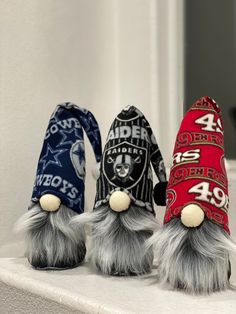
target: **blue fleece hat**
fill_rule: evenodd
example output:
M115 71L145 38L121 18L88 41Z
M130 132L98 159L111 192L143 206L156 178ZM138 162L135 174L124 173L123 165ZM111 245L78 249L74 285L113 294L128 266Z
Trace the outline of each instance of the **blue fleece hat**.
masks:
M100 162L102 154L101 137L99 128L97 122L92 113L87 110L77 106L73 103L67 102L58 105L55 110L50 119L39 160L32 196L32 202L37 203L42 195L47 194L52 194L60 198L62 203L76 212L81 214L84 210L84 200L85 162L84 137L83 130L85 130L94 152L96 161Z

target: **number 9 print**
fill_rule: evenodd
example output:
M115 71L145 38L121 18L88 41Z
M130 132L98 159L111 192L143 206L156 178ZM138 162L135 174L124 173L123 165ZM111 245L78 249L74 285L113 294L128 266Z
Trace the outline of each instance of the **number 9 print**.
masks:
M214 114L205 114L205 115L195 120L195 123L203 125L206 125L200 129L208 131L213 132L217 132L223 134L223 130L221 122L222 121L218 118L215 123L214 121Z
M206 182L200 182L200 183L190 188L188 192L191 193L197 194L197 196L195 196L195 200L198 200L207 202L217 207L218 208L225 209L223 210L228 211L229 203L229 198L222 189L218 187L214 187L212 191L210 191L210 183Z

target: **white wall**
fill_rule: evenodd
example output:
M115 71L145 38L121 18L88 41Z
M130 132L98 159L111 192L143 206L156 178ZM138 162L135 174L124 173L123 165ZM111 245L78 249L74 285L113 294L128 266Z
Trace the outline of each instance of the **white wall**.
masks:
M56 0L0 0L0 9L0 131L0 246L4 247L19 240L11 231L14 223L27 209L31 194L38 159L49 117L57 103L64 101L71 101L92 111L100 124L104 141L113 118L125 104L135 104L142 110L150 122L165 158L169 164L175 135L181 115L183 70L182 55L182 0ZM92 149L88 146L87 190L88 208L92 208L95 183L88 172L93 162Z

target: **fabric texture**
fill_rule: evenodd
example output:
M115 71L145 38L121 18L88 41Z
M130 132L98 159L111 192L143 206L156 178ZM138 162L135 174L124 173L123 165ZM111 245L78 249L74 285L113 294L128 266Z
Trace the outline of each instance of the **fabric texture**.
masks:
M84 182L85 178L85 160L84 139L83 130L85 130L94 152L96 161L100 163L102 152L100 131L97 122L92 113L87 110L77 106L75 104L67 102L58 105L55 110L50 119L39 160L32 196L32 202L37 203L42 195L47 194L53 194L60 198L62 203L78 213L84 212L84 190L85 186Z
M167 188L167 207L164 220L165 224L175 217L180 217L183 207L189 204L197 204L204 212L206 217L215 223L221 226L229 233L228 222L228 214L227 214L229 202L228 191L228 183L225 165L223 127L223 123L220 109L214 100L206 96L195 102L186 114L182 122L177 136L173 154L173 164L171 169L169 182Z
M113 122L109 131L105 146L101 163L100 176L97 181L97 190L95 202L95 208L108 202L110 195L115 191L120 190L126 192L131 199L132 203L153 212L153 203L152 199L153 187L153 181L151 163L160 182L166 182L166 174L163 159L154 135L148 122L142 113L135 106L126 106L118 115Z

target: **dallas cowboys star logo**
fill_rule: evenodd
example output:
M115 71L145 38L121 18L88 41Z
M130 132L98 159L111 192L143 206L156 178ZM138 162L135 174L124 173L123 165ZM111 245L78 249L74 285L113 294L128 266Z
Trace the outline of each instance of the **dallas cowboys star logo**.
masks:
M92 116L90 112L87 113L87 114L80 117L84 122L84 124L83 125L86 132L90 130L90 128L95 129L93 128L97 128L97 125L95 121L93 116Z
M57 147L69 144L69 145L73 145L74 141L69 139L73 138L77 138L82 139L80 135L79 134L77 129L71 129L70 131L62 130L59 131L59 132L62 136L62 140L60 142L57 146Z
M47 144L47 150L45 155L40 159L39 163L42 163L43 165L43 171L50 165L52 164L57 166L62 167L62 165L59 159L59 156L64 153L68 149L61 149L53 150L49 144Z
M88 113L86 116L81 116L80 119L84 122L82 123L87 135L90 140L92 145L95 145L96 142L99 143L101 139L100 138L100 134L98 126L95 121L93 117Z
M81 205L82 200L80 195L79 197L78 195L77 199L73 200L72 199L68 199L69 203L70 208L71 207L75 207L73 206L78 205L76 206L79 210L80 209L84 210L81 208L82 203Z
M95 129L94 129L89 132L88 131L88 136L90 136L94 138L94 142L93 140L92 145L95 145L95 142L99 143L101 139L100 138L100 132L98 128L97 128Z
M84 160L84 147L83 143L79 143L81 144L77 145L76 150L73 151L73 154L77 156L78 156L79 161L81 164Z
M70 155L72 163L75 169L76 173L79 178L84 179L85 175L85 157L84 146L84 142L81 140L79 140L75 143L74 143L70 151Z

